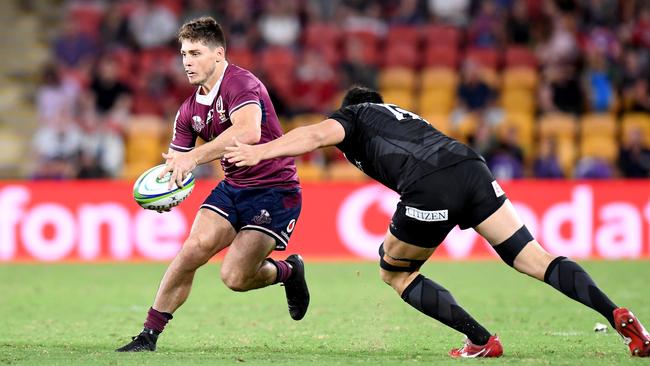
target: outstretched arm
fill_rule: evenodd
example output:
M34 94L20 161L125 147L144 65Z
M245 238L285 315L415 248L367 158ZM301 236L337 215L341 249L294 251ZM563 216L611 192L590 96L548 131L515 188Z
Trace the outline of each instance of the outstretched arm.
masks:
M327 119L319 123L294 129L283 136L267 143L258 145L248 145L235 140L235 146L230 146L226 147L226 159L237 166L249 166L256 165L259 161L284 156L297 156L314 150L321 147L335 145L343 141L345 135L345 131L341 124L335 120L331 119Z
M182 188L182 180L197 166L221 158L225 152L224 148L231 143L232 139L237 139L247 143L256 143L260 140L261 132L261 127L260 127L262 115L261 108L256 104L249 104L235 111L231 116L232 125L214 139L189 152L181 154L163 154L163 158L166 159L166 167L161 173L159 177L163 176L169 172L173 172L169 184L169 188L175 183Z

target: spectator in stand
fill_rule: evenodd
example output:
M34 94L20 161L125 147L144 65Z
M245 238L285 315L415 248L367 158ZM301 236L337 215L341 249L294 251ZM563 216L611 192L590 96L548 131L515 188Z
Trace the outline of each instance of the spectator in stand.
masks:
M142 49L149 49L166 46L175 39L177 28L178 30L178 20L175 14L165 6L153 0L145 0L136 2L137 6L131 13L128 21L130 33L138 47Z
M183 24L191 20L204 16L217 16L217 9L213 1L207 0L189 0L185 8L180 17L180 23ZM244 3L244 1L237 1L240 3ZM244 6L246 4L241 4Z
M104 123L98 119L94 110L94 106L90 100L85 100L81 105L81 111L79 121L81 128L81 140L77 150L84 169L81 173L87 178L114 177L118 177L121 171L124 162L125 152L124 143L119 130L115 125ZM97 176L90 174L98 174Z
M446 0L427 0L429 11L434 16L434 21L446 23L456 26L462 27L467 25L471 0L456 0L452 1Z
M584 109L584 101L582 88L575 74L574 68L571 66L550 65L544 72L544 80L540 88L539 102L539 106L543 112L547 113L560 112L575 114L581 114Z
M335 20L335 16L336 12L340 5L341 0L307 0L307 4L306 9L309 15L309 19L313 21L320 21L327 22Z
M639 129L633 129L629 131L628 141L626 145L621 147L619 151L618 167L622 175L627 178L646 178L650 176L650 149L645 145L643 132Z
M89 66L94 56L97 52L97 45L91 37L80 30L79 25L74 19L67 19L63 24L62 31L59 37L54 41L53 52L58 65L66 69L82 69Z
M133 46L133 40L129 32L128 20L119 3L115 3L111 2L103 16L99 27L100 31L99 33L102 50L111 50L117 48L125 48Z
M531 20L529 17L527 3L526 1L515 1L507 19L507 23L506 25L509 44L525 46L529 44L531 40Z
M620 84L622 94L625 94L625 90L632 86L637 79L643 77L644 73L644 65L642 65L640 57L638 52L633 49L629 49L623 52L622 63L621 77Z
M36 92L36 105L38 113L39 123L44 126L48 126L57 123L60 116L74 113L79 93L79 88L78 84L68 79L63 78L54 64L47 64L44 69L41 78L41 83Z
M548 38L539 45L536 50L537 56L542 64L551 65L557 64L562 65L573 64L579 56L579 50L576 33L576 20L573 14L567 13L563 13L551 6L549 12L549 18L553 20L552 31Z
M497 145L497 141L496 136L492 130L489 124L482 120L480 120L476 127L474 131L468 138L468 145L470 146L487 160L489 161L490 155Z
M618 16L618 0L583 0L583 20L585 24L613 28L617 22Z
M451 119L453 124L458 124L464 119L467 113L475 113L482 119L492 126L501 121L502 113L495 103L496 97L496 93L486 82L483 78L482 65L471 59L467 59L463 65L461 72L461 81L457 88L457 102L458 104L452 114Z
M499 10L493 0L485 0L480 3L480 8L478 14L474 17L470 23L468 31L468 40L470 45L480 47L493 48L503 44L504 38L503 20Z
M497 179L502 179L506 180L523 178L524 172L524 163L523 152L518 142L517 132L515 128L509 128L506 132L504 137L497 144L493 151L490 152L487 160L489 168Z
M388 30L387 22L382 17L382 8L380 4L373 2L364 1L356 2L348 1L344 9L343 27L346 32L364 32L371 33L381 38L385 36Z
M608 62L618 62L621 55L621 45L613 29L601 26L593 27L584 35L583 44L584 53L588 55L594 52L598 53L604 56Z
M340 67L343 72L342 90L348 88L354 85L361 85L369 88L376 89L378 84L378 70L375 66L366 64L363 59L362 46L358 43L362 42L358 39L351 39L346 41L345 45L346 51L345 53L346 57L343 61Z
M533 171L534 177L539 178L549 179L564 178L564 174L560 166L557 151L557 143L555 139L547 137L540 141L539 148L539 152L533 164Z
M237 0L228 0L225 9L225 13L223 25L228 34L228 48L232 49L243 48L247 48L253 50L258 50L262 47L264 42L259 30L245 1Z
M641 79L636 82L634 86L632 103L630 110L640 112L650 113L650 89L649 87L650 81L646 75L646 78Z
M130 114L131 106L131 91L129 87L118 79L118 74L117 65L111 57L100 57L91 81L89 93L89 97L94 101L94 109L100 119L107 123L115 124L117 126L123 126L126 122Z
M261 33L262 38L268 45L279 46L293 47L296 43L300 34L301 28L300 20L298 14L297 4L295 0L279 0L277 1L269 1L265 3L264 11L261 16L258 22L258 26Z
M420 25L427 21L427 17L426 8L422 8L423 3L418 0L401 0L399 4L395 14L390 19L391 24L396 25L412 25L410 26Z
M593 157L582 157L577 163L574 169L574 177L577 179L609 179L614 177L614 173L613 168L608 162L602 159Z
M587 66L584 72L584 80L586 95L589 102L588 108L593 112L603 113L611 110L615 101L615 91L611 80L606 69L606 61L600 51L593 49L587 56Z
M633 45L641 49L645 50L646 55L650 49L650 5L647 1L640 3L639 8L638 17L632 29L631 34L631 40Z
M32 141L32 149L36 166L32 176L35 179L70 179L75 177L76 173L76 157L83 139L81 132L72 116L71 111L66 108L62 108L57 111L55 115L51 115L48 123L40 127L36 132Z

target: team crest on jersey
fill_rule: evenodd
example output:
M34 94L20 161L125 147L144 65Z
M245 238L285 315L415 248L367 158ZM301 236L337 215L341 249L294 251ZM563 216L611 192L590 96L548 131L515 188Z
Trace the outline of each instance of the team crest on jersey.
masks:
M256 224L260 225L263 224L268 224L272 221L270 213L266 210L262 208L259 215L254 216L252 221Z
M211 108L208 112L208 114L206 120L206 125L209 125L213 120L213 111Z
M200 116L196 115L192 117L192 125L193 129L197 132L199 132L205 127L205 123Z
M220 124L226 122L228 119L225 112L225 108L223 107L223 103L222 98L220 95L217 99L216 104L216 110L218 114L219 118L219 122Z

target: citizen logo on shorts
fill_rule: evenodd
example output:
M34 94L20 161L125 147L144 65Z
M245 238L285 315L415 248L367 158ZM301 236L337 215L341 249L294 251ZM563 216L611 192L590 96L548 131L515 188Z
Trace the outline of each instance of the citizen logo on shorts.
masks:
M505 194L505 193L500 186L496 180L491 182L492 186L497 197L499 197Z
M409 206L405 206L405 215L419 221L427 222L448 221L448 210L446 209L443 210L427 211L420 210Z

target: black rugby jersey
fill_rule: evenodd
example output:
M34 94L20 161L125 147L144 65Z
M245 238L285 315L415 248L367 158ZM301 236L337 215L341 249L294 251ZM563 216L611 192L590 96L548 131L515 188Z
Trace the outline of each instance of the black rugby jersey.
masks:
M400 193L413 182L428 174L468 159L483 159L480 155L469 147L443 134L417 115L391 104L364 103L346 107L338 110L329 117L339 122L345 130L345 139L336 146L345 154L347 159L369 176L391 189Z

